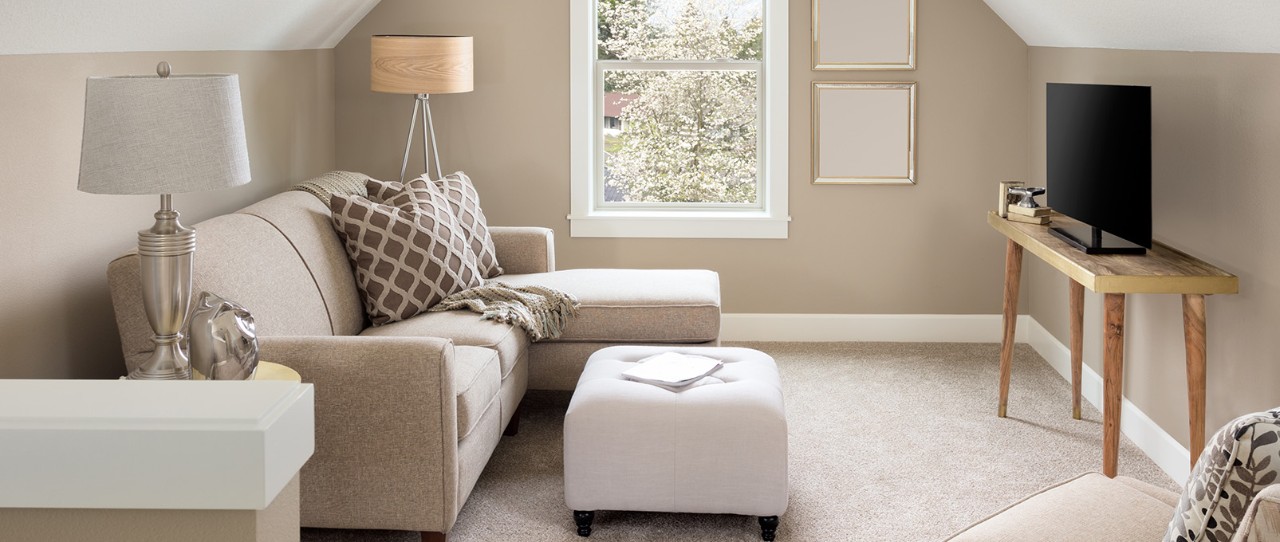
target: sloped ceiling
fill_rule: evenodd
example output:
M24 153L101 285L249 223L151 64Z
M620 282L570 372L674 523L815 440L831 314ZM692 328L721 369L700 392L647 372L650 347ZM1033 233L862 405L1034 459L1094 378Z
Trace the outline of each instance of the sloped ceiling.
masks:
M333 48L380 0L0 0L0 55L62 53L153 51L291 50Z
M1280 53L1280 1L1274 0L983 0L1030 46L1183 51Z

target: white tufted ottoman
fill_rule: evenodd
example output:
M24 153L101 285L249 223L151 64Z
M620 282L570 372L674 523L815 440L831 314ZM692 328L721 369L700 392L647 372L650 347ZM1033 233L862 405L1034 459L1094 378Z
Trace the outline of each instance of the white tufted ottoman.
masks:
M654 347L620 346L601 349L589 358L569 405L564 422L565 501L574 514L580 536L589 536L595 510L736 514L758 516L764 541L774 540L779 517L788 505L787 427L779 376L773 358L761 352L743 348ZM724 366L707 378L678 392L624 379L621 373L643 358L670 350L723 360Z

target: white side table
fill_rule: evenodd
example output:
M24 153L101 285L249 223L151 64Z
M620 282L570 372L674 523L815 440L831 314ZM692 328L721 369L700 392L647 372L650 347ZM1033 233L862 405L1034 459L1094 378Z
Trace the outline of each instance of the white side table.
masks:
M255 542L299 540L298 471L314 451L314 394L312 385L289 381L206 382L182 381L0 380L0 524L14 540L181 541Z

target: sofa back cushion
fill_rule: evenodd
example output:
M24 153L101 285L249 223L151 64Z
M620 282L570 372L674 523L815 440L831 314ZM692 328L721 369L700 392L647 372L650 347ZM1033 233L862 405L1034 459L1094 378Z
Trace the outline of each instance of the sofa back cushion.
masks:
M253 315L259 336L299 335L333 335L332 328L324 300L309 268L292 244L276 227L259 217L245 214L231 214L217 217L195 225L197 247L194 260L192 299L202 291L209 291L244 305ZM142 304L138 257L135 252L112 261L108 269L108 279L127 368L131 370L153 350L152 335ZM314 200L313 196L296 193Z
M269 223L286 237L307 268L323 301L333 335L356 335L368 326L362 307L352 268L340 238L333 227L329 207L318 198L305 192L291 191L268 198L243 209L239 213L255 216Z

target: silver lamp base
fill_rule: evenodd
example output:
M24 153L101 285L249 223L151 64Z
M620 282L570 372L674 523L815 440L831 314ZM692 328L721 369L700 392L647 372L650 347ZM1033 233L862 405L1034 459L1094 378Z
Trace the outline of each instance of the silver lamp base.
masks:
M129 379L175 380L192 378L189 360L179 344L189 305L192 285L192 270L195 246L195 231L184 227L178 221L179 213L173 210L169 193L161 196L161 209L154 215L156 220L152 228L138 232L141 287L144 309L154 334L155 349L150 357L129 373Z

